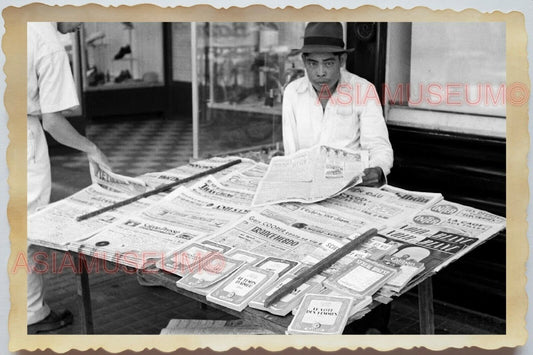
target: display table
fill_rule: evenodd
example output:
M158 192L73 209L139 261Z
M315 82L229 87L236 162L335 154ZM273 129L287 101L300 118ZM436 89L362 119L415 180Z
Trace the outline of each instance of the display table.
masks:
M176 284L180 277L161 270L152 265L144 269L137 270L137 279L142 286L162 286L172 291L246 321L257 326L273 332L277 334L284 334L293 317L291 314L284 317L271 314L267 312L247 307L241 312L236 311L211 302L206 300L205 296L177 287ZM81 329L83 334L94 334L93 314L91 302L91 292L89 282L87 259L84 254L73 253L75 256L75 264L81 268L76 272L77 292ZM432 283L431 276L419 282L418 284L420 334L434 334L434 317ZM378 303L374 301L370 308L376 308Z
M242 319L258 327L283 335L293 316L278 317L266 312L244 308L248 301L236 307L240 312L207 301L206 297L180 288L175 284L179 277L154 267L165 264L145 260L147 254L168 258L173 254L191 252L190 258L201 250L230 255L230 251L241 250L258 256L293 260L293 268L299 262L305 265L314 265L345 243L340 241L376 228L382 223L387 223L373 240L357 249L356 264L368 256L370 266L400 277L385 285L385 281L364 293L356 285L340 294L373 296L372 304L350 315L355 321L382 303L387 303L418 286L420 333L433 334L433 300L431 276L505 229L505 218L480 210L444 200L440 194L404 190L387 184L378 189L357 186L324 200L319 204L273 204L254 211L251 201L259 194L243 189L256 186L265 174L265 166L249 160L213 157L146 178L159 187L162 181L189 180L192 175L205 177L192 185L178 189L156 201L143 201L99 215L93 215L95 206L107 206L101 210L108 211L109 202L125 200L125 195L111 193L97 185L89 187L30 216L28 227L28 240L34 244L55 249L68 250L76 255L78 294L83 333L93 333L92 311L87 262L88 256L137 269L138 281L145 286L161 286ZM211 175L212 166L221 167L230 163L235 169L232 173L224 169L222 176ZM342 273L334 269L332 279L322 284L335 292L334 277ZM100 179L116 189L125 187L111 184L121 177ZM94 219L78 219L82 214L90 211ZM250 267L258 267L257 259L246 259ZM353 261L336 267L354 268ZM134 180L122 178L130 189ZM383 269L377 264L384 256ZM217 178L235 188L223 185ZM285 310L290 311L296 304Z

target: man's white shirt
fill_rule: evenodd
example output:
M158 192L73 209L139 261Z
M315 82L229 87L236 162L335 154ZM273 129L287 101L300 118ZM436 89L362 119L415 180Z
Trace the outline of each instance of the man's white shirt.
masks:
M385 175L389 173L393 163L393 151L389 140L387 128L383 116L380 102L374 86L368 81L345 70L341 70L341 76L335 92L331 96L324 111L318 96L325 96L327 92L317 93L314 89L307 76L298 79L290 83L284 91L283 104L283 138L285 155L316 145L326 145L338 148L346 148L356 150L364 149L369 151L369 167L381 167Z

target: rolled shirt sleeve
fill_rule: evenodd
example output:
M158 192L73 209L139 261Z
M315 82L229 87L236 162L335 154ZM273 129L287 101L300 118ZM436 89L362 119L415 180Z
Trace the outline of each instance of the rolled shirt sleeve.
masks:
M41 58L37 64L37 71L39 74L38 80L40 108L42 113L60 112L74 107L80 105L76 93L76 89L70 68L68 57L64 51L56 51Z

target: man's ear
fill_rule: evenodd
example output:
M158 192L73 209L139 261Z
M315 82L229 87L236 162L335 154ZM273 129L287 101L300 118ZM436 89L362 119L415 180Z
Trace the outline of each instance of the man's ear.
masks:
M345 67L346 62L347 58L347 53L343 53L340 55L341 67Z

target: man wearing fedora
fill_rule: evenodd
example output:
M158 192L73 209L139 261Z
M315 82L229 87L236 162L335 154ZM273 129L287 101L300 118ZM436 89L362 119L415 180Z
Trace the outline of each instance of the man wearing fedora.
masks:
M300 50L307 75L290 83L284 90L282 119L284 151L286 155L319 144L327 145L338 148L346 148L356 150L364 149L369 151L369 167L365 171L362 185L367 186L382 186L393 164L393 153L380 103L374 87L370 82L344 70L347 54L354 49L345 49L343 38L343 28L340 22L311 22L306 27L304 35L304 45Z
M339 22L311 23L306 26L304 37L304 46L300 49L307 75L290 83L284 91L282 116L283 138L285 154L291 154L299 150L320 144L357 150L363 149L369 151L369 168L365 169L362 185L378 187L384 184L393 164L393 152L378 96L373 85L368 81L344 70L347 54L354 49L345 49L343 38L343 28ZM388 324L391 309L389 305L382 305L360 320L350 324L344 329L344 334L362 334L389 333Z

